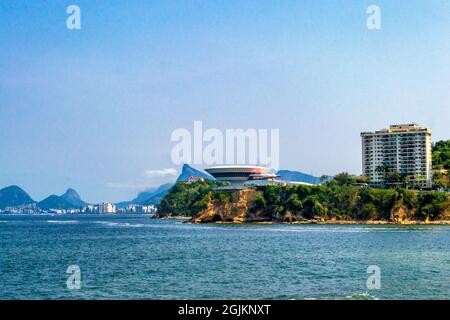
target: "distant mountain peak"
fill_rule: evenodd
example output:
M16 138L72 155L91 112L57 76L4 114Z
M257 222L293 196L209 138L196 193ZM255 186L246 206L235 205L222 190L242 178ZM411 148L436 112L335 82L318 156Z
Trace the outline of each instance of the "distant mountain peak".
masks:
M151 205L149 204L155 205L159 204L159 203L164 196L170 189L173 185L173 183L165 183L156 188L154 187L148 189L144 191L138 193L137 197L130 201L124 201L115 204L119 208L124 208L129 205Z
M64 194L61 196L68 196L81 200L81 199L77 191L72 188L68 188Z
M174 183L166 183L161 185L157 188L149 188L139 193L136 198L130 201L125 201L116 203L117 207L124 208L128 205L132 204L137 205L148 205L150 204L157 205L168 191L170 190ZM208 174L192 167L188 164L184 164L180 174L176 181L176 182L188 180L191 177L196 177L214 180L214 178Z
M16 189L24 190L17 185L11 185L9 186L8 186L0 190Z
M279 170L276 174L280 176L279 179L280 180L286 181L301 182L313 184L322 184L322 182L320 178L312 175L297 171L285 170Z
M56 195L52 194L43 200L37 203L37 207L38 207L43 210L58 209L69 209L74 208L73 204L66 200L61 196Z
M177 182L181 181L185 181L189 179L191 177L205 178L206 179L214 180L214 178L205 172L203 172L194 168L187 164L184 164L180 175L177 179Z
M88 204L82 200L80 196L76 190L72 188L68 188L64 194L60 196L63 199L70 204L75 207L82 207L84 206Z
M16 185L12 185L7 187L0 190L0 208L10 207L23 205L30 204L35 202L23 189Z

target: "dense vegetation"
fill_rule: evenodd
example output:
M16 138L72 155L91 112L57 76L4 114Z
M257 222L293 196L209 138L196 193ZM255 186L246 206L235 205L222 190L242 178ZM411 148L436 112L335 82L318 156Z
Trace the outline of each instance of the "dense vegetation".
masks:
M434 144L432 150L432 158L433 168L436 169L445 169L449 170L450 168L450 140L446 140L448 141L439 141Z
M256 202L254 210L266 210L282 217L289 215L309 219L320 217L326 219L335 218L339 220L394 220L402 208L404 216L400 219L434 220L442 217L449 208L448 194L436 192L414 191L403 189L378 189L367 187L356 187L349 184L341 185L334 182L322 186L294 186L290 187L276 186L270 186L263 189L263 194Z
M206 207L209 199L213 193L216 194L216 192L212 192L213 189L222 185L219 181L205 180L191 183L179 182L175 184L161 201L158 207L158 212L175 216L194 216L199 212ZM218 196L223 196L224 192L217 192Z
M450 168L450 140L445 141L440 141L436 142L433 146L432 152L433 174L433 182L434 186L439 188L450 189L450 181L448 171Z
M356 186L352 184L356 178L348 174L344 173L336 176L333 180L322 185L312 186L268 186L258 187L258 191L249 206L249 215L256 215L265 217L271 221L291 221L308 219L367 220L385 220L390 221L407 219L412 220L432 220L448 218L450 203L448 194L439 192L406 190L402 188L394 189L377 189L364 186ZM213 190L217 183L208 181L189 184L178 183L165 197L157 209L161 215L178 215L194 217L210 204L222 207L233 202L238 193L233 191Z

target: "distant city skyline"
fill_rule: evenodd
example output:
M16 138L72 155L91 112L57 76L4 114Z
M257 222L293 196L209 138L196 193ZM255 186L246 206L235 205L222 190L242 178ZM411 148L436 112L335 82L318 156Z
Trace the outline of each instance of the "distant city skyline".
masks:
M84 200L91 203L114 202L133 199L139 191L175 180L182 166L171 161L171 133L178 128L193 129L193 121L202 120L205 129L279 129L279 169L295 170L318 176L345 171L361 175L361 132L378 130L394 124L415 122L433 130L433 141L449 139L450 102L450 2L442 0L422 1L356 1L332 0L324 2L280 1L92 1L82 0L75 3L68 1L1 1L0 9L0 188L17 184L39 201L51 194L63 194L68 187L76 189ZM69 30L66 26L67 6L77 4L81 10L81 30ZM380 30L368 30L366 8L373 3L380 7L382 23Z

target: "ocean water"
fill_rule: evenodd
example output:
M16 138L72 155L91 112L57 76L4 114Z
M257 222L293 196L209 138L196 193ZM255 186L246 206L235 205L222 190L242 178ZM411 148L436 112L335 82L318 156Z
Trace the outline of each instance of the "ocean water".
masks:
M264 225L193 225L174 220L160 220L138 215L116 216L90 215L38 216L0 215L0 299L450 299L450 226L398 226ZM68 289L66 282L69 276L66 272L69 265L78 265L81 271L81 289ZM366 284L368 276L367 267L377 265L381 272L379 289L368 289Z

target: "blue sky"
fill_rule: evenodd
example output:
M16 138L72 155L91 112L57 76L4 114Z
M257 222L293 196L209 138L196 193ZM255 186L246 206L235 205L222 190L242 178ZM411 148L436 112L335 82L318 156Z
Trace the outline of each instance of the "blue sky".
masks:
M177 128L192 129L194 120L202 120L205 128L280 128L280 167L319 175L347 171L359 174L361 170L360 132L378 129L394 123L416 122L433 128L433 140L450 139L450 2L445 0L418 1L169 1L48 1L0 0L0 187L16 184L27 190L34 199L39 200L51 193L62 194L67 187L74 187L88 202L130 200L139 190L174 179L173 170L166 170L160 175L158 169L180 168L172 164L170 133ZM375 31L366 29L366 9L371 3L381 7L382 29ZM81 7L81 30L68 30L66 9L71 3Z

